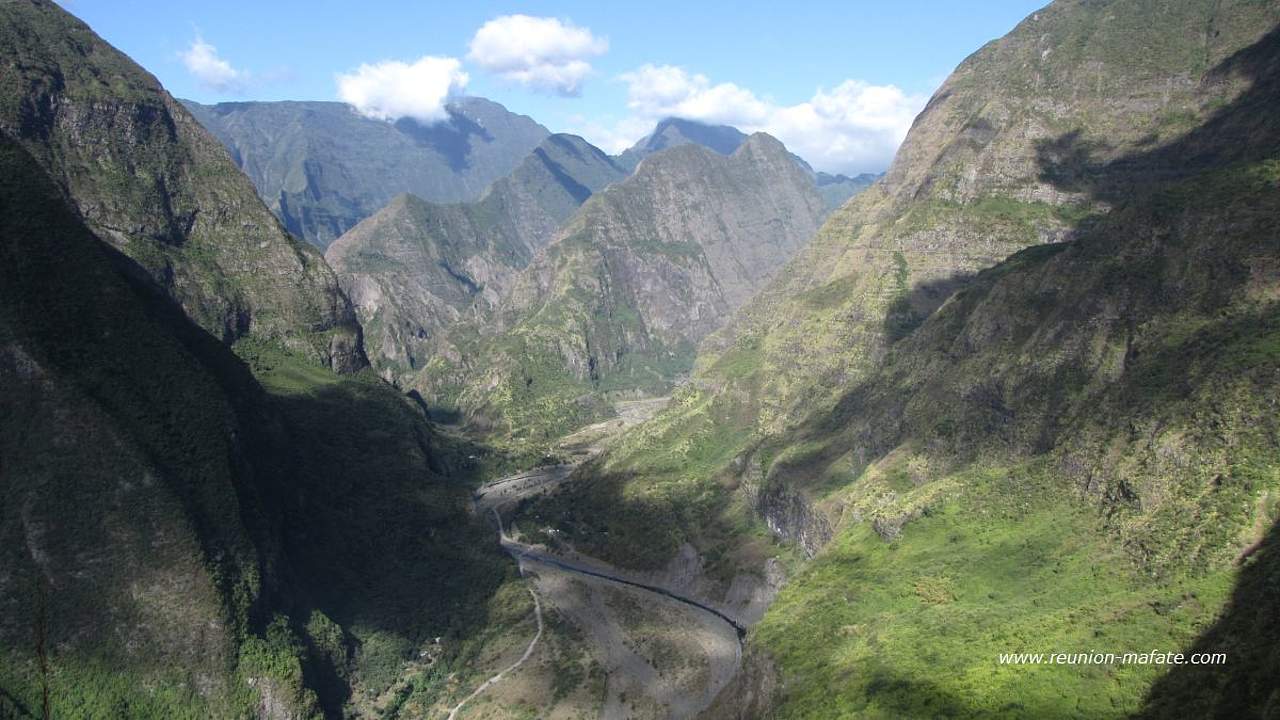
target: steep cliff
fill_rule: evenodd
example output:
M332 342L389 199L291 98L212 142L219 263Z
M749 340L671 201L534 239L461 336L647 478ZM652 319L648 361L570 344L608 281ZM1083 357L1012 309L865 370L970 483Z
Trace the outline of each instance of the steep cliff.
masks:
M148 73L99 38L84 25L52 4L16 1L0 6L0 54L8 68L0 80L0 131L19 142L50 173L97 235L134 261L137 271L164 289L202 328L230 343L246 336L272 340L341 371L351 371L365 364L354 313L319 252L289 236L258 199L251 184L235 167L222 147Z
M53 3L26 1L0 4L5 125L0 145L0 498L0 717L339 717L354 694L381 694L427 637L455 637L487 622L484 605L510 570L465 509L467 492L450 473L452 455L415 404L366 371L339 376L315 360L332 347L312 341L342 332L304 300L334 281L320 257L282 232L220 149L139 69ZM192 299L197 282L247 306L248 333L227 335ZM139 268L167 267L165 283ZM443 662L459 662L460 645L452 645Z
M626 175L606 154L575 135L550 135L510 176L496 181L476 203L446 205L429 203L411 195L402 195L335 241L326 254L358 311L374 366L387 378L402 381L437 354L458 361L458 348L446 338L445 329L463 319L481 320L495 307L512 285L515 275L591 194Z
M987 716L1015 696L1026 715L1053 715L1067 696L1081 715L1179 717L1266 717L1275 700L1274 664L1259 651L1276 633L1254 610L1275 605L1256 578L1268 564L1280 508L1280 434L1273 403L1280 386L1279 307L1280 129L1280 31L1275 31L1215 66L1201 81L1243 88L1191 130L1166 143L1107 160L1087 151L1074 156L1090 168L1063 187L1112 208L1067 242L1025 250L979 275L891 350L870 376L843 389L836 403L764 443L751 455L766 465L766 485L801 490L838 530L829 548L794 579L760 629L759 644L796 683L781 701L782 717L869 703L900 715ZM1194 670L1109 661L1084 671L995 665L1001 652L1140 652L1138 648L1228 653L1227 663ZM859 593L833 611L837 577L845 586L880 587L884 594ZM908 638L927 632L937 661L922 663ZM829 682L855 666L867 671L832 698ZM849 633L832 642L841 627L884 628L890 617L896 629ZM1056 177L1060 155L1045 154L1045 173ZM1167 671L1197 681L1158 680Z
M696 373L663 416L631 433L572 490L528 509L576 547L632 565L659 565L685 540L720 559L755 541L750 516L807 555L750 640L751 672L774 679L770 717L987 717L1266 717L1275 707L1273 624L1262 616L1275 602L1265 584L1280 506L1280 434L1273 407L1280 361L1276 351L1280 130L1276 110L1280 14L1272 3L1055 2L964 62L923 111L885 179L839 211L769 287L701 346ZM1217 649L1248 661L1194 669L1117 661L1052 666L1001 663L1000 653L1148 652ZM719 716L760 712L760 697L743 693L747 707L722 696Z

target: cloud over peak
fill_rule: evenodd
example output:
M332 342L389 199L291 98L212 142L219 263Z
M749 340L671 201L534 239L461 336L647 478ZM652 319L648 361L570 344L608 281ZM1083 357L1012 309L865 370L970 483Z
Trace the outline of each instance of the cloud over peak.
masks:
M450 96L463 90L469 81L468 73L462 71L460 60L447 57L425 56L411 64L400 61L385 61L373 64L363 64L353 71L337 75L338 95L341 100L351 105L361 114L371 118L390 121L406 117L425 123L431 123L447 118L446 103Z
M641 116L656 118L672 116L712 123L747 125L759 125L767 120L770 107L748 90L731 83L712 84L705 75L693 74L678 66L647 64L618 77L628 85L628 108Z
M203 87L218 93L237 94L244 92L248 77L247 73L237 69L219 55L216 47L197 36L192 42L188 49L178 54L184 65Z
M765 131L780 139L792 150L822 170L837 172L859 172L885 169L927 98L908 94L893 85L875 85L851 78L828 90L819 88L808 101L785 106L759 97L749 90L730 82L714 84L707 77L676 66L647 64L618 77L628 87L628 107L634 116L626 122L629 128L636 127L638 118L651 122L670 116L711 123L733 125L746 132ZM595 133L618 147L617 133Z
M589 60L608 51L608 39L595 37L590 30L556 18L516 14L497 17L481 26L470 41L468 59L485 70L505 79L538 91L574 96L580 94L582 83L592 70Z

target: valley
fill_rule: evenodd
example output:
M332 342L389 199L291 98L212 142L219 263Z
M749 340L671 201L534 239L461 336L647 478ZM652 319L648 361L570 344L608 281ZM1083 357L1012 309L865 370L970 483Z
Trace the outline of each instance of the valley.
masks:
M1280 6L1269 0L1077 0L922 9L911 3L850 9L817 3L768 16L749 6L715 17L602 5L574 21L476 6L353 8L339 22L224 4L105 13L95 4L0 1L0 719L455 720L987 720L1274 720L1280 716ZM692 44L749 77L733 81L646 59ZM226 57L257 57L257 67L234 65L200 34L175 54L173 18L207 12ZM287 28L267 54L250 41L270 19ZM1218 658L1209 664L1123 660L1151 652ZM914 79L910 88L858 79L857 69ZM289 98L322 76L327 100ZM802 57L837 75L801 74Z
M691 583L678 569L656 574L635 574L565 548L549 549L546 545L523 542L516 528L509 535L503 514L526 499L554 491L571 482L582 464L603 452L610 440L628 428L648 419L667 404L668 397L621 401L614 407L619 419L591 425L564 437L553 446L575 456L569 463L534 468L482 484L473 494L475 513L491 515L500 545L516 561L534 596L538 632L518 661L487 680L451 711L450 717L502 717L479 709L461 711L492 688L531 657L542 634L544 613L553 613L573 627L584 649L604 672L603 699L596 698L600 705L575 709L600 718L690 718L708 706L739 670L746 628L738 618L757 613L777 587L748 590L746 581L722 604L687 596ZM569 711L558 704L539 711L541 716L553 717Z

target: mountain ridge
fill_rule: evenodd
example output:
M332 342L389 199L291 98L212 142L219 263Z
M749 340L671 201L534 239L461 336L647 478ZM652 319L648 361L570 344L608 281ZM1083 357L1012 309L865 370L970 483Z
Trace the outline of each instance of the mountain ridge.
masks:
M477 202L466 204L433 204L410 195L402 195L335 241L326 253L356 307L371 347L375 367L388 378L402 383L436 354L458 359L458 348L447 338L447 327L468 318L480 321L499 305L520 270L548 243L564 221L595 192L626 175L607 155L577 136L555 133L542 142L510 175L495 181Z
M634 174L593 196L517 278L495 318L494 331L472 335L481 344L463 352L466 357L484 357L491 365L483 369L438 357L414 384L430 402L458 402L475 418L490 412L533 419L539 430L603 413L598 391L656 390L668 386L687 366L694 342L713 329L809 237L825 210L811 177L775 138L756 133L728 157L692 143L670 148L645 159ZM512 428L520 428L521 420L504 420Z
M0 130L17 139L54 177L98 236L134 261L136 269L174 298L194 321L229 344L247 336L274 340L336 369L353 372L365 364L354 312L319 253L289 236L259 202L252 186L230 161L219 144L147 72L103 42L77 19L43 12L43 4L11 3L6 8L7 22L0 40L0 49L18 63L3 85L4 105L0 109ZM272 275L289 278L283 282L271 281Z
M183 100L186 107L225 144L239 166L251 177L263 200L291 232L322 248L403 191L432 201L455 202L476 200L491 183L512 171L550 132L529 117L511 113L499 104L479 97L463 97L447 102L448 119L427 126L406 118L391 122L366 118L346 103L323 101L240 102L205 105Z
M777 278L700 346L692 380L655 419L629 433L556 496L535 502L516 518L556 528L556 542L638 569L661 567L690 544L723 575L770 555L788 564L791 579L749 643L750 675L773 694L764 698L732 685L712 717L767 713L779 717L811 717L873 711L892 716L1053 715L1064 692L1091 716L1179 715L1177 696L1210 714L1232 708L1262 718L1273 689L1256 669L1203 669L1208 688L1153 686L1160 670L1142 672L1121 688L1085 675L992 672L993 657L1012 648L1093 648L1101 636L1123 645L1185 647L1221 611L1234 618L1228 640L1255 659L1272 630L1250 640L1257 614L1228 602L1233 592L1271 608L1256 580L1232 590L1238 558L1274 540L1277 436L1263 399L1273 394L1274 236L1276 26L1276 8L1250 1L1213 6L1118 1L1053 3L965 60L920 114L886 176L835 214ZM1112 610L1133 607L1178 608L1168 623ZM766 531L790 551L763 549L755 533Z

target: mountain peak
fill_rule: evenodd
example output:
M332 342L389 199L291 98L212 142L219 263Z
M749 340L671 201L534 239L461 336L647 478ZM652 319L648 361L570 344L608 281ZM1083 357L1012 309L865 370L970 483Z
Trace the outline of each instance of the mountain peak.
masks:
M735 150L735 154L748 150L785 153L790 154L783 143L773 136L765 132L759 131L747 136L740 146Z
M53 2L0 3L0 57L22 59L7 67L0 105L0 123L61 187L97 237L133 260L155 286L178 304L190 320L214 336L230 343L249 336L279 342L313 360L341 369L355 369L364 363L354 314L320 255L285 233L220 145L151 75Z
M477 200L489 185L509 173L551 133L529 117L510 112L499 103L473 96L461 96L447 102L448 119L428 125L405 119L390 123L365 117L341 102L245 102L208 105L186 102L187 109L227 147L236 163L253 181L260 195L288 230L322 248L390 201L405 190L431 202L460 202Z
M736 151L748 136L732 126L708 124L698 121L675 117L669 117L660 121L652 132L640 140L633 146L618 156L618 163L632 171L644 157L668 148L685 144L696 144L707 148L722 155L729 155Z

